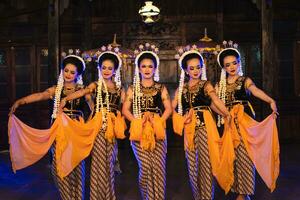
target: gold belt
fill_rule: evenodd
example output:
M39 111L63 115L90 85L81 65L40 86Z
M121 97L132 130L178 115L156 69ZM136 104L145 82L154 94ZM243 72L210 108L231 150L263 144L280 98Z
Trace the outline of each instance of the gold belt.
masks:
M200 120L199 116L198 116L197 112L204 112L205 110L209 110L207 111L211 112L211 110L209 106L195 106L197 107L192 107L188 109L186 109L186 111L187 113L189 109L193 109L195 112L197 118L196 127L201 128L199 127L204 127L205 125L204 121Z
M157 108L143 108L145 109L141 108L141 112L154 112L155 113L162 114L162 113L161 109Z
M207 110L211 112L211 110L209 106L195 106L197 107L192 107L185 110L187 112L191 109L192 109L197 112L204 112L202 111Z
M245 100L235 100L237 101L233 101L225 104L227 108L228 107L232 108L234 105L241 104L245 106L246 105L247 107L248 105L250 109L254 117L255 117L255 112L250 102Z
M82 111L78 110L64 110L63 112L71 118L75 118L78 119L79 117L83 117L84 115Z

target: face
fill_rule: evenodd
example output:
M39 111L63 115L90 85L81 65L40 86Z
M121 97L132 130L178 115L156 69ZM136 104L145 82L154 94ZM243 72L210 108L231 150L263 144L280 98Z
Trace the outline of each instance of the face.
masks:
M237 75L238 74L238 70L240 66L240 63L238 59L234 56L226 56L223 61L224 67L224 68L228 74L228 75L233 76Z
M101 69L101 73L103 78L106 79L111 79L113 75L115 70L114 69L114 63L110 60L105 60L102 62Z
M188 74L191 80L192 79L199 79L201 75L201 67L200 60L197 58L193 58L187 61L187 67L186 71Z
M143 59L140 63L139 70L141 74L143 79L151 79L153 76L155 71L155 67L154 62L150 59L147 58Z
M76 79L78 74L77 72L77 68L74 64L68 63L65 67L63 71L63 75L65 83L66 82L75 82L75 78Z

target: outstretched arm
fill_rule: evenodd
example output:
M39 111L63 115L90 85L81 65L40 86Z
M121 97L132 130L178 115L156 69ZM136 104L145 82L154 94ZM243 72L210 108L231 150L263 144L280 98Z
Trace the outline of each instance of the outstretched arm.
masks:
M51 98L55 95L55 86L49 88L42 92L32 94L25 97L21 98L16 101L15 102L10 109L10 111L9 116L13 114L17 108L21 105L28 104L35 102L47 100Z
M70 101L84 96L89 95L96 89L97 85L95 83L91 83L88 87L84 88L70 94L61 100L60 105L60 109L64 108L66 104L67 101Z
M218 109L218 108L212 101L210 106L213 111L220 115L223 115L222 111ZM215 87L215 93L218 94L218 84L216 84Z
M220 115L224 115L224 113L222 113L222 111L218 109L218 107L212 102L210 106L211 109L215 112Z
M205 86L205 90L207 94L208 94L212 101L211 108L216 112L219 114L220 114L225 117L228 117L230 114L225 105L223 101L220 100L218 96L217 96L215 91L213 87L210 83L207 83Z
M249 78L247 78L245 84L246 89L250 91L254 96L270 104L270 106L273 112L274 113L278 114L277 109L276 102L269 96L263 91L255 86L254 82Z

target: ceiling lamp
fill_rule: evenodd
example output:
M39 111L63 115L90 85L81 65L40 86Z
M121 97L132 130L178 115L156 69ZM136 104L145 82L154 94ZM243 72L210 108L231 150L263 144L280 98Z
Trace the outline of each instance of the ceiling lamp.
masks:
M141 16L144 23L149 24L153 23L159 20L160 9L154 5L152 1L145 1L145 5L143 6L139 9L139 13Z

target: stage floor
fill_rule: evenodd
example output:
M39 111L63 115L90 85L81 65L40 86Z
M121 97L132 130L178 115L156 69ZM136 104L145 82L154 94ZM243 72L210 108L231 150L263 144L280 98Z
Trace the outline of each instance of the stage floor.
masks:
M0 200L49 200L59 199L58 193L55 187L50 173L49 162L49 158L46 157L34 165L23 170L17 172L17 174L13 174L8 152L2 152L0 155ZM271 194L257 174L256 182L256 194L250 198L253 200L300 200L300 144L281 144L281 170L278 182L277 189ZM167 181L166 200L192 200L192 196L188 181L186 165L183 149L173 147L168 149L167 172ZM119 149L119 157L123 173L116 176L116 189L117 199L122 200L140 200L137 182L137 164L130 148L125 149ZM235 198L232 194L225 196L222 191L216 186L215 193L215 200L230 200Z

